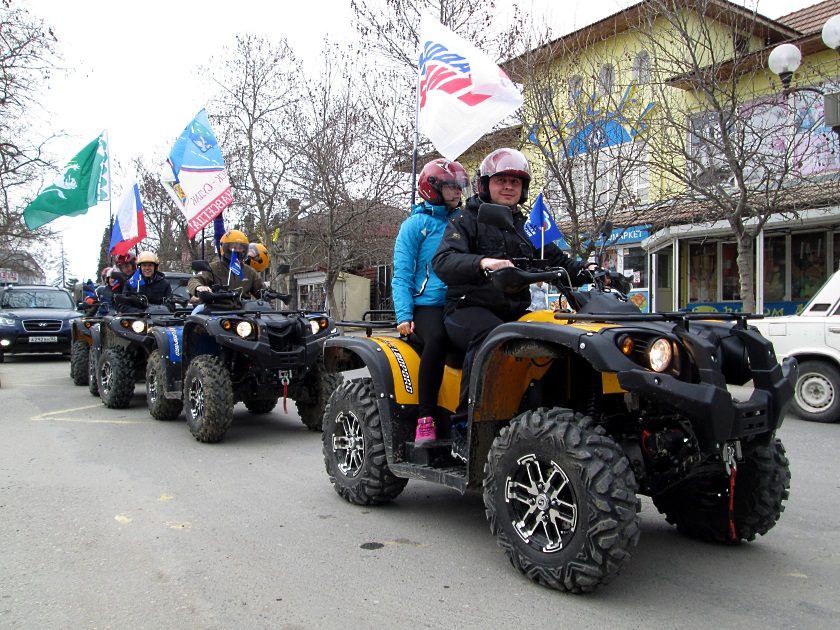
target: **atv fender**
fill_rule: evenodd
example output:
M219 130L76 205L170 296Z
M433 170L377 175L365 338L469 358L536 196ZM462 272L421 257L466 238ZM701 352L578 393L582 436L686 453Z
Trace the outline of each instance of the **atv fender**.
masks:
M324 361L326 370L330 372L367 368L371 378L382 423L383 436L388 462L395 462L393 427L395 423L416 423L417 385L419 358L412 346L397 338L341 336L328 339L324 349Z
M180 398L182 394L181 390L182 384L181 380L183 352L183 326L174 326L172 327L156 327L151 330L156 348L164 360L165 372L165 382L166 390L164 394L166 398Z

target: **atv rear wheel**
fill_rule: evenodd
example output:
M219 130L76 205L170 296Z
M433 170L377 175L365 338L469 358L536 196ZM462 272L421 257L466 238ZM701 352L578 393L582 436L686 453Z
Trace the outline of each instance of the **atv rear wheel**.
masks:
M840 421L840 372L832 365L823 361L804 361L799 365L795 387L793 403L793 410L795 414L806 420L825 423L832 423Z
M491 530L513 565L531 580L558 590L585 592L611 581L630 558L639 538L637 484L626 457L618 445L588 418L566 409L536 409L514 418L493 441L485 466L484 501Z
M327 472L336 492L348 501L358 505L368 505L386 503L397 497L406 486L408 480L394 476L388 466L383 439L380 416L371 379L366 378L345 381L332 393L324 415L323 451Z
M208 443L220 441L231 424L234 405L231 380L229 374L218 358L210 355L202 355L192 359L184 380L184 398L187 422L191 432L198 441Z
M147 361L145 378L147 395L147 405L150 413L156 420L172 420L177 419L183 409L183 400L165 398L166 386L165 367L163 363L163 359L158 350L154 350L150 355Z
M312 431L321 431L326 406L333 392L340 386L344 379L340 374L327 372L321 367L315 372L316 383L310 387L310 395L305 399L295 400L299 415L303 424Z
M71 377L75 385L80 386L89 385L89 380L88 365L89 359L90 347L88 343L84 341L74 341L71 351Z
M270 413L276 406L278 401L277 397L272 399L247 399L242 402L248 410L253 414L261 414Z
M752 541L759 535L764 535L775 525L785 508L783 502L789 497L790 477L789 464L782 441L774 438L768 445L758 444L744 445L744 461L738 463L735 480L735 494L733 519L735 528L735 538L731 534L729 524L729 477L723 472L715 477L707 476L693 480L668 493L653 498L654 506L682 533L690 537L712 542L737 544L741 541Z
M107 407L115 409L127 408L130 404L135 388L135 368L132 356L126 348L120 347L111 347L104 349L97 365L98 383L98 390L100 398Z

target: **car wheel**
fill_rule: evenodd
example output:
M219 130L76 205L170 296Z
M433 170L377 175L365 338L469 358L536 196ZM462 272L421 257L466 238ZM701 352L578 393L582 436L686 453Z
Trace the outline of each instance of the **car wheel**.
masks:
M177 419L183 409L183 400L165 398L166 385L165 380L165 367L159 351L154 350L150 355L147 361L145 380L146 378L147 403L150 414L157 420L172 420Z
M832 423L840 421L840 372L832 365L823 361L804 361L799 364L794 396L793 412L805 420L824 423Z
M631 557L640 535L636 481L627 459L620 447L588 418L567 409L536 409L514 418L493 441L485 468L483 496L490 527L514 567L530 579L550 588L573 592L586 592L611 581Z
M230 375L217 357L209 355L202 355L193 359L188 368L184 381L184 401L187 421L190 431L198 441L206 443L219 442L232 423L234 400Z

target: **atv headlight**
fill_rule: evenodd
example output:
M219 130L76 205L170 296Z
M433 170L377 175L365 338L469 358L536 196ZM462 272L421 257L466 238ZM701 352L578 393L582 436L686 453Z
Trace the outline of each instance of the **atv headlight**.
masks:
M315 318L309 320L311 329L313 335L317 335L327 327L328 323L327 318Z
M146 329L146 325L144 321L140 320L134 320L130 326L132 331L137 334L143 334Z
M663 372L670 366L673 356L671 343L666 339L662 338L658 338L650 344L648 355L651 368L656 372Z
M236 326L236 331L237 335L244 339L250 337L254 331L254 327L250 322L246 321L240 321Z

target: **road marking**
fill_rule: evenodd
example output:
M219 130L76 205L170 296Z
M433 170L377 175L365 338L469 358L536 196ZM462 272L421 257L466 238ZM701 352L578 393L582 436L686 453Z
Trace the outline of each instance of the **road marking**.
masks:
M169 527L173 529L189 529L191 526L191 522L166 521L164 524Z
M175 497L172 495L162 494L159 498L158 500L162 502L168 501L173 499Z
M70 422L91 423L129 424L144 424L146 421L138 421L110 419L78 418L59 417L59 414L63 414L94 409L104 409L100 403L87 406L53 411L31 417L30 420L35 421L49 420L54 421Z
M132 522L131 518L123 514L119 514L115 516L115 520L121 524L125 525Z

